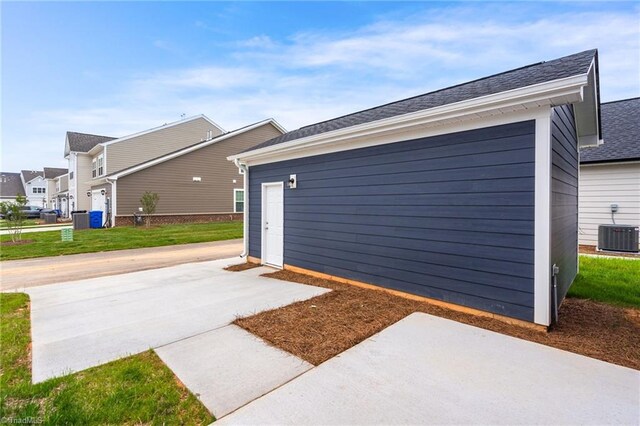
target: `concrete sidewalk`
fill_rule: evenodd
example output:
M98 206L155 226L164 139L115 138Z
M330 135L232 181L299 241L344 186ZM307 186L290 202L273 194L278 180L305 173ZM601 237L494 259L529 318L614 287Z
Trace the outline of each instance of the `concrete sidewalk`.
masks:
M72 224L55 224L50 225L46 225L27 227L23 227L22 232L23 234L28 233L38 232L42 232L59 231L63 229L68 229L73 228ZM11 233L8 229L0 229L0 235L7 235Z
M228 258L239 256L242 250L242 239L221 241L126 250L59 256L0 262L0 291L21 290L25 288L47 284L81 280L91 278L159 268L188 263ZM238 257L237 264L242 261Z
M263 267L240 272L224 271L223 267L236 261L227 259L208 262L194 263L154 270L30 288L25 291L31 296L32 342L32 379L34 383L53 377L78 371L122 357L182 340L228 325L237 317L275 308L322 294L330 290L267 278L258 276L272 269Z
M220 425L276 424L284 425L429 424L489 424L493 425L534 424L638 424L640 417L640 372L571 353L421 313L415 313L359 344L216 422Z

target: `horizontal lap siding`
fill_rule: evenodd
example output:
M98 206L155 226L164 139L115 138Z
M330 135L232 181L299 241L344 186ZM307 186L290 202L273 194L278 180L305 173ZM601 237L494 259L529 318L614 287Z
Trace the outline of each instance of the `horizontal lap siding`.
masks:
M286 181L290 174L297 174L298 188L293 190L285 188L284 260L287 264L412 293L531 321L533 317L534 123L530 121L434 137L250 167L249 251L251 256L261 257L261 183Z
M595 165L583 165L580 169L580 191L579 202L580 244L597 246L598 240L598 226L602 224L613 224L610 207L612 203L618 204L618 212L614 214L615 223L640 226L640 162L635 163L619 164L614 163Z
M573 110L570 105L553 108L551 121L552 159L552 176L551 227L552 236L551 247L551 255L552 263L560 267L560 272L557 278L558 292L558 302L562 301L574 279L577 273L578 215L578 161L577 140Z

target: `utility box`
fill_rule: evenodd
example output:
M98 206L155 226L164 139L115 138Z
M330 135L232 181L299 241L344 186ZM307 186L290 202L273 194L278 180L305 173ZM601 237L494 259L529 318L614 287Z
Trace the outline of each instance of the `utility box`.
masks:
M76 230L88 229L90 224L89 223L89 213L75 213L72 215L73 221L73 229Z
M73 241L73 228L66 228L61 230L61 239L64 243L65 242Z
M103 212L101 211L90 211L89 214L89 220L90 228L102 228L103 225L102 220Z
M45 213L43 218L45 222L45 224L53 224L57 223L57 215L54 213Z
M639 227L627 225L600 225L598 228L598 249L603 250L631 252L639 252Z

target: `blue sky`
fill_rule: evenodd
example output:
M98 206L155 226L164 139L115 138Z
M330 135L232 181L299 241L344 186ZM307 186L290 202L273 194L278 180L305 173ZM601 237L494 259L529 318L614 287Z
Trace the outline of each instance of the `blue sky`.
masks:
M122 136L203 112L227 131L272 116L288 129L532 63L599 47L602 101L640 96L640 7L637 2L599 2L465 3L416 2L404 3L367 2L247 3L193 2L17 3L2 2L2 121L1 170L40 169L45 166L64 166L64 135L67 130L116 136Z

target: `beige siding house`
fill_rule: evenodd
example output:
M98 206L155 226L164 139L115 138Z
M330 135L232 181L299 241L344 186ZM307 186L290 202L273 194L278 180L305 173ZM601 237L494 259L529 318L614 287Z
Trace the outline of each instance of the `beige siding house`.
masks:
M602 224L614 224L640 226L640 119L640 97L616 102L604 103L601 106L603 133L603 142L600 146L583 148L580 153L579 230L579 244L594 246L598 246L598 226Z
M133 164L124 153L120 154L119 142L104 145L105 151L95 150L104 153L107 170L115 170L93 179L91 189L91 198L96 210L108 202L107 208L111 210L110 224L120 225L133 223L133 215L139 213L140 199L145 191L158 192L160 199L153 221L159 223L240 219L243 209L243 177L236 166L226 160L227 156L235 154L284 133L284 129L274 120L268 119L231 132L221 133L212 131L196 134L190 141L181 134L170 132L164 133L162 139L176 137L179 148ZM157 140L146 137L141 143L155 145ZM136 146L134 150L144 152L143 148ZM95 160L95 167L99 168L100 163ZM114 152L119 154L115 157L111 157ZM165 149L170 145L164 142Z
M57 203L57 198L58 194L57 183L60 177L64 175L66 176L69 170L62 168L58 168L44 167L44 177L46 184L46 191L45 208L58 209L62 210L64 215L65 209L60 208ZM67 196L65 201L69 200L68 199L68 194ZM66 211L68 211L67 207Z

